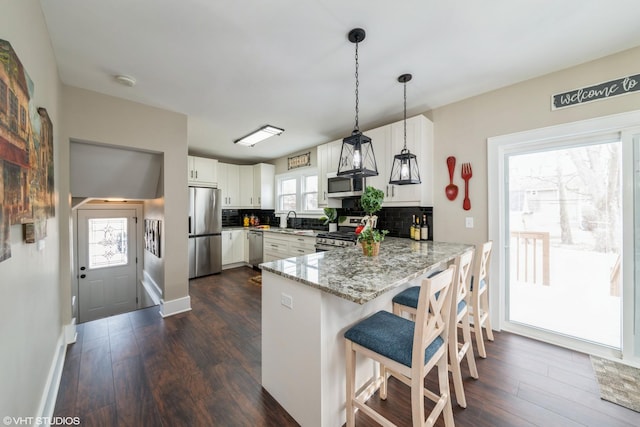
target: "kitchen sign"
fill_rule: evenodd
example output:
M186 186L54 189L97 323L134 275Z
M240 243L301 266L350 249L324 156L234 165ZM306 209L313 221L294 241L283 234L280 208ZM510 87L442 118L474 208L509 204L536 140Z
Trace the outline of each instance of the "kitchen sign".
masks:
M310 152L308 152L303 154L288 158L288 168L289 170L301 167L309 166L311 165L310 156Z
M606 82L582 88L572 90L564 93L558 94L552 96L552 110L555 110L599 100L640 91L640 74L624 77Z

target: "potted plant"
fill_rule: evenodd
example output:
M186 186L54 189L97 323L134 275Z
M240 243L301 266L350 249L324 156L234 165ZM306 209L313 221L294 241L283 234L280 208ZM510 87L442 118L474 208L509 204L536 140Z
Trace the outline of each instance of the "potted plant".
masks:
M342 221L346 218L343 216L338 217L337 210L338 209L326 207L323 210L325 215L319 219L324 221L323 225L329 225L329 231L332 232L337 231L337 223Z
M368 256L375 256L378 254L380 242L384 240L385 235L388 234L388 230L379 230L375 229L377 218L375 214L381 209L384 196L384 192L371 186L367 186L362 195L360 201L361 206L367 215L363 219L365 226L358 235L358 240L361 244L363 249L363 253Z

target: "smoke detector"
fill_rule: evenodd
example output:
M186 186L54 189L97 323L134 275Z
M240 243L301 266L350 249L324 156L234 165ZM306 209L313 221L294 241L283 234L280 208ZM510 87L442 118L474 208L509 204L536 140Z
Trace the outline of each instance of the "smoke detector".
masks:
M124 75L115 75L115 80L121 84L128 87L134 87L136 83L136 79L130 76Z

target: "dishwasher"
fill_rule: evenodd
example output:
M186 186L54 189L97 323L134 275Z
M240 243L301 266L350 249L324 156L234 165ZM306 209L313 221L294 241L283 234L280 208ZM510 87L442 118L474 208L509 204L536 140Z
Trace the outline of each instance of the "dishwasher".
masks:
M263 260L263 232L261 231L250 230L248 233L249 253L249 264L256 268Z

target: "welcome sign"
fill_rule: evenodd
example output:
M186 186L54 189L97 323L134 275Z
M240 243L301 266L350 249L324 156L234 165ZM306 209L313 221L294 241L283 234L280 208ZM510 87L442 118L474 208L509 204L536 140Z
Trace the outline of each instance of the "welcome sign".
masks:
M558 94L552 96L552 110L555 110L599 100L640 91L640 74L624 77L606 82Z

